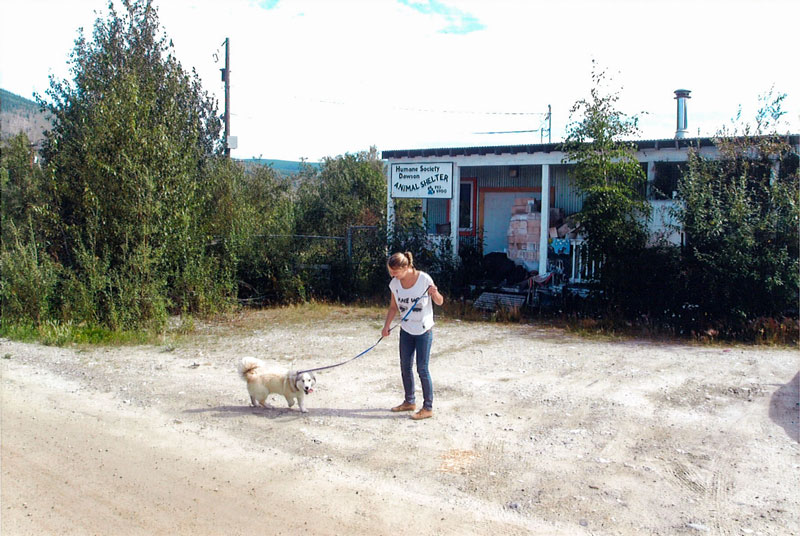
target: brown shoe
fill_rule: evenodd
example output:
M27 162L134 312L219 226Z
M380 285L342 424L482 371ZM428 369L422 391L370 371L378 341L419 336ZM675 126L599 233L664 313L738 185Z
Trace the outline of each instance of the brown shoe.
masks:
M433 414L432 410L424 409L424 408L412 415L411 414L411 419L415 420L419 420L423 419L430 418L434 415Z
M416 409L416 405L412 403L404 402L403 403L399 405L392 408L391 409L392 412L396 412L413 411Z

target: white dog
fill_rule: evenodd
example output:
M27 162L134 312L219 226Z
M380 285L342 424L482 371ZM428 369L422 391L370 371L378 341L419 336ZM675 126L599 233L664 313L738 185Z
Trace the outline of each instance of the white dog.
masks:
M239 373L246 382L251 402L254 407L257 403L264 407L268 407L266 400L269 394L282 394L291 408L296 401L301 412L305 413L309 410L305 409L304 396L312 393L316 382L314 372L306 372L299 374L293 371L283 372L267 369L265 363L258 359L250 357L244 357L239 365Z

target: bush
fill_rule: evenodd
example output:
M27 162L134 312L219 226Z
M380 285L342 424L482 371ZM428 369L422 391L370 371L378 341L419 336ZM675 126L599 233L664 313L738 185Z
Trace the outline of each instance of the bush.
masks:
M0 254L0 312L4 322L10 321L39 323L50 316L52 312L51 307L59 275L59 266L50 258L42 244L33 235L33 231L29 226L27 239L20 235L19 229L11 223L6 227Z
M688 171L679 185L679 194L682 202L678 207L677 218L683 225L687 238L683 262L686 293L697 306L701 324L724 325L727 330L743 332L750 321L760 317L778 318L796 309L800 282L800 235L797 223L800 219L800 179L796 170L791 171L791 159L795 156L779 136L750 137L716 139L722 159L711 161L691 152ZM773 166L777 163L784 171L779 175L773 175Z

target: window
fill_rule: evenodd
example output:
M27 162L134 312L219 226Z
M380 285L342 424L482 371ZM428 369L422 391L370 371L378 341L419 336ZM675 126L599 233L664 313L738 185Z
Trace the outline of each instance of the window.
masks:
M459 231L472 233L474 230L474 219L475 179L469 179L461 181L460 186L459 211Z
M674 195L673 192L677 192L679 179L686 169L686 162L655 162L655 176L650 186L650 193L649 198L657 200L673 199Z

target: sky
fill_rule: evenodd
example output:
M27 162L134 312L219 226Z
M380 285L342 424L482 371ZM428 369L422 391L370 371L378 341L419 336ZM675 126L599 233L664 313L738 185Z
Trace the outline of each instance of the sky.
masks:
M691 89L688 111L689 136L710 136L740 115L752 122L764 94L785 94L781 131L800 132L800 76L797 34L800 6L797 0L231 0L154 0L162 29L173 42L176 56L186 70L196 69L205 89L219 100L220 113L224 112L224 88L219 69L224 66L224 40L230 38L231 134L239 140L232 157L313 161L375 148L382 150L524 144L563 140L571 121L570 110L576 101L589 98L593 62L606 73L605 93L619 93L618 110L639 118L640 139L674 138L676 126L675 89ZM0 0L0 87L29 99L49 89L49 76L70 80L69 57L81 26L88 38L96 18L108 15L108 0ZM551 109L549 138L546 116Z

